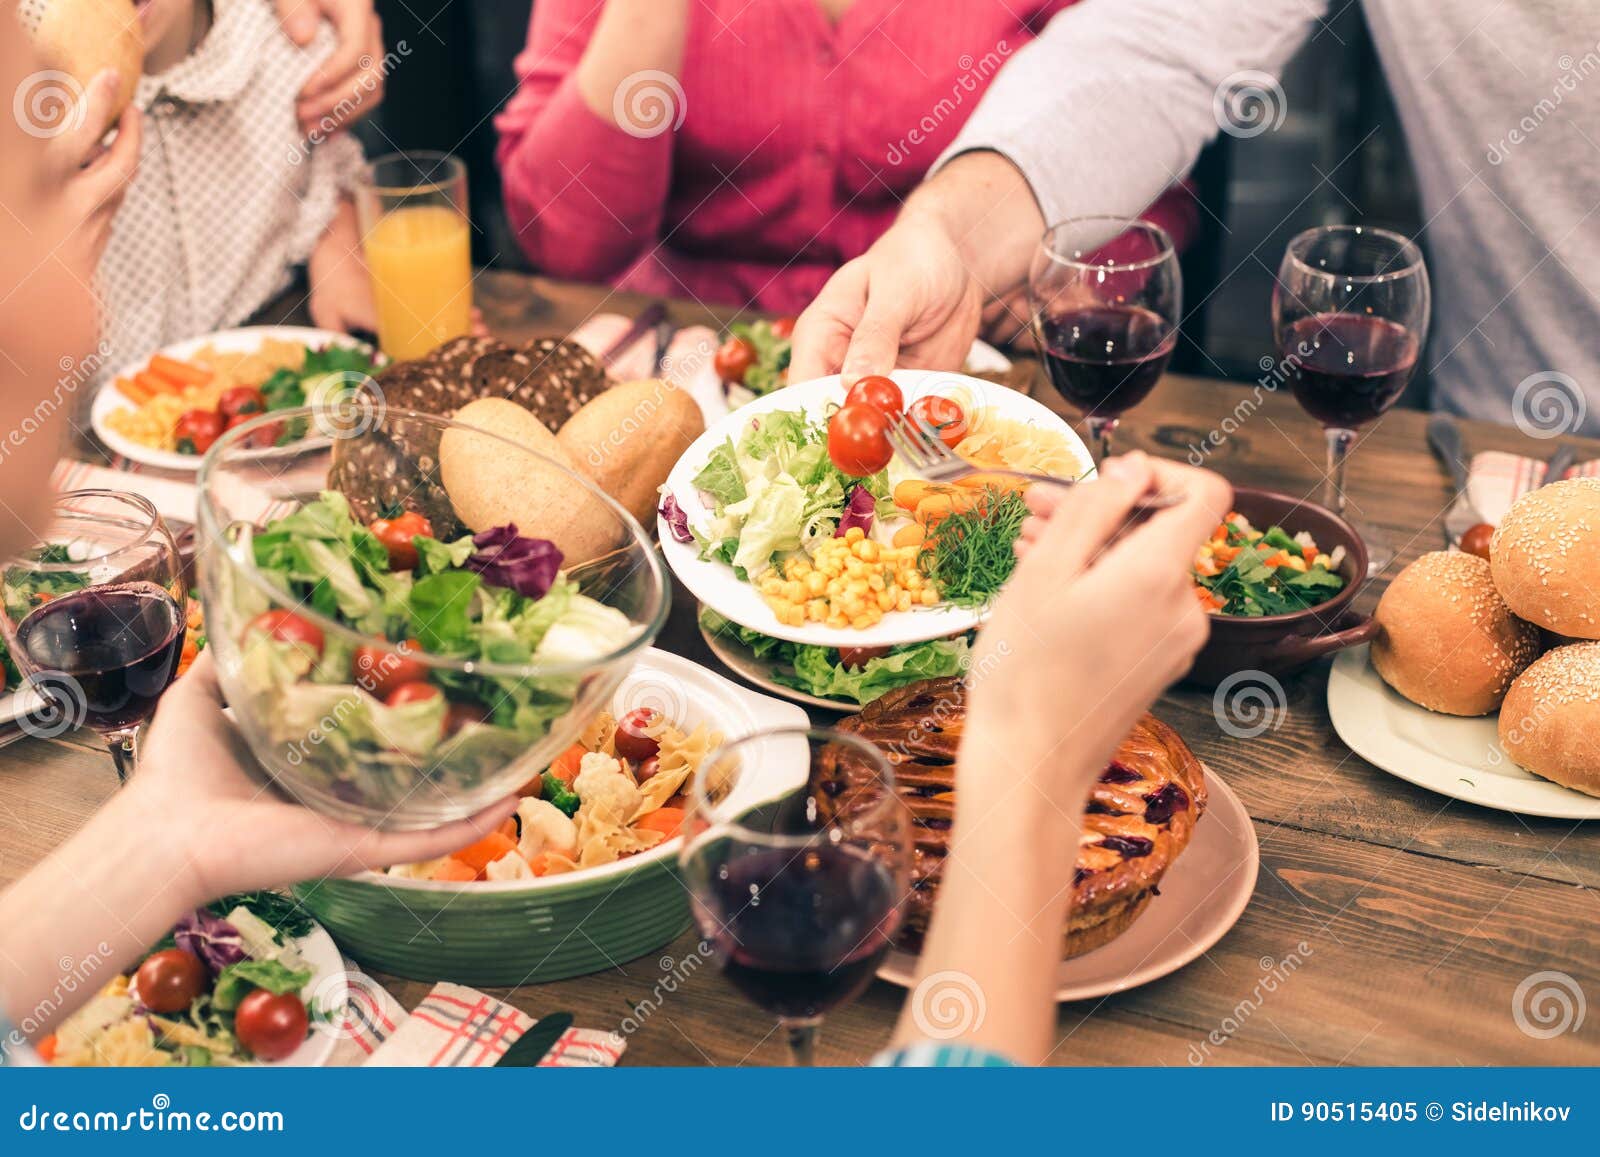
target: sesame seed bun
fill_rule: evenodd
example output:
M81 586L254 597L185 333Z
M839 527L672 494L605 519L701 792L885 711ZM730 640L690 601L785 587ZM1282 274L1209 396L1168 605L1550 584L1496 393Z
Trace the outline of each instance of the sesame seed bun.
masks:
M1374 617L1381 628L1370 649L1373 665L1384 681L1406 698L1430 710L1457 716L1482 716L1498 709L1512 682L1540 653L1539 634L1535 627L1514 616L1492 581L1490 564L1479 557L1457 552L1432 552L1419 558L1396 577L1382 596Z
M1509 757L1527 771L1592 796L1600 796L1600 642L1586 642L1552 650L1529 667L1513 684L1504 701L1499 723L1500 742Z
M1516 502L1501 523L1490 545L1494 582L1515 614L1551 632L1583 640L1600 640L1600 510L1600 479L1584 478L1557 482L1526 494Z

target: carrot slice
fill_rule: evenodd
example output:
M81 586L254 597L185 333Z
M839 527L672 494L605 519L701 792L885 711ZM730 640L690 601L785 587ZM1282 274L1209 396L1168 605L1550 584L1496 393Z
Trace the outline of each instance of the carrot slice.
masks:
M477 879L479 871L455 857L446 859L433 869L431 878L436 881L455 882L469 882Z
M180 386L147 370L136 373L134 381L152 395L174 394L180 392Z
M57 1052L58 1040L57 1035L52 1033L38 1042L36 1051L40 1059L46 1063L53 1063Z
M493 831L472 844L453 853L452 858L466 864L476 872L482 872L488 865L516 848L516 841L499 831Z
M508 817L497 830L502 835L514 841L518 838L518 831L517 822L514 817Z
M148 368L149 372L171 383L179 389L183 389L208 384L215 376L211 370L159 354L151 358Z
M153 395L146 389L138 384L136 380L129 378L118 378L115 382L116 389L135 404L141 406L150 400Z
M664 839L669 839L677 835L681 829L685 814L683 809L671 807L663 807L642 817L632 825L635 829L661 832Z
M582 758L589 751L580 743L574 743L559 756L551 765L549 771L570 788L578 774Z

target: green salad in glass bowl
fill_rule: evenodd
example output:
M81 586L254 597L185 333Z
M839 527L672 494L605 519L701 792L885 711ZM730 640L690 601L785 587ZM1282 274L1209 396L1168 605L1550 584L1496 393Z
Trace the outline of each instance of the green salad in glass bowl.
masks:
M565 464L498 435L442 418L378 407L327 446L283 446L271 460L248 451L249 424L225 435L207 456L200 473L201 585L220 681L237 723L267 776L300 802L330 814L389 829L428 827L468 815L525 785L573 740L661 629L668 606L664 569L642 528L627 512Z

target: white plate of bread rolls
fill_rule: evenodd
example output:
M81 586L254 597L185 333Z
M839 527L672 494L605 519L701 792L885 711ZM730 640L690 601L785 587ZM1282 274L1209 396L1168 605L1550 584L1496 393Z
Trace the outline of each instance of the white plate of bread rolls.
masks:
M1496 531L1487 560L1450 551L1424 555L1394 579L1377 608L1380 632L1372 645L1340 654L1330 677L1328 704L1334 728L1355 754L1409 782L1473 804L1532 815L1570 819L1600 819L1600 479L1585 478L1556 483L1525 495L1514 504Z

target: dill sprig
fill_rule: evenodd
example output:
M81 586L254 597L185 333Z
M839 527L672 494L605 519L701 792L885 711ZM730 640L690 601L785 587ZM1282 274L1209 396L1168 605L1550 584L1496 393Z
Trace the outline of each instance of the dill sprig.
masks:
M1003 586L1013 572L1017 563L1014 546L1029 511L1020 492L987 486L982 499L970 509L945 516L930 533L930 542L919 555L918 562L924 573L938 582L944 602L969 607L985 605Z

